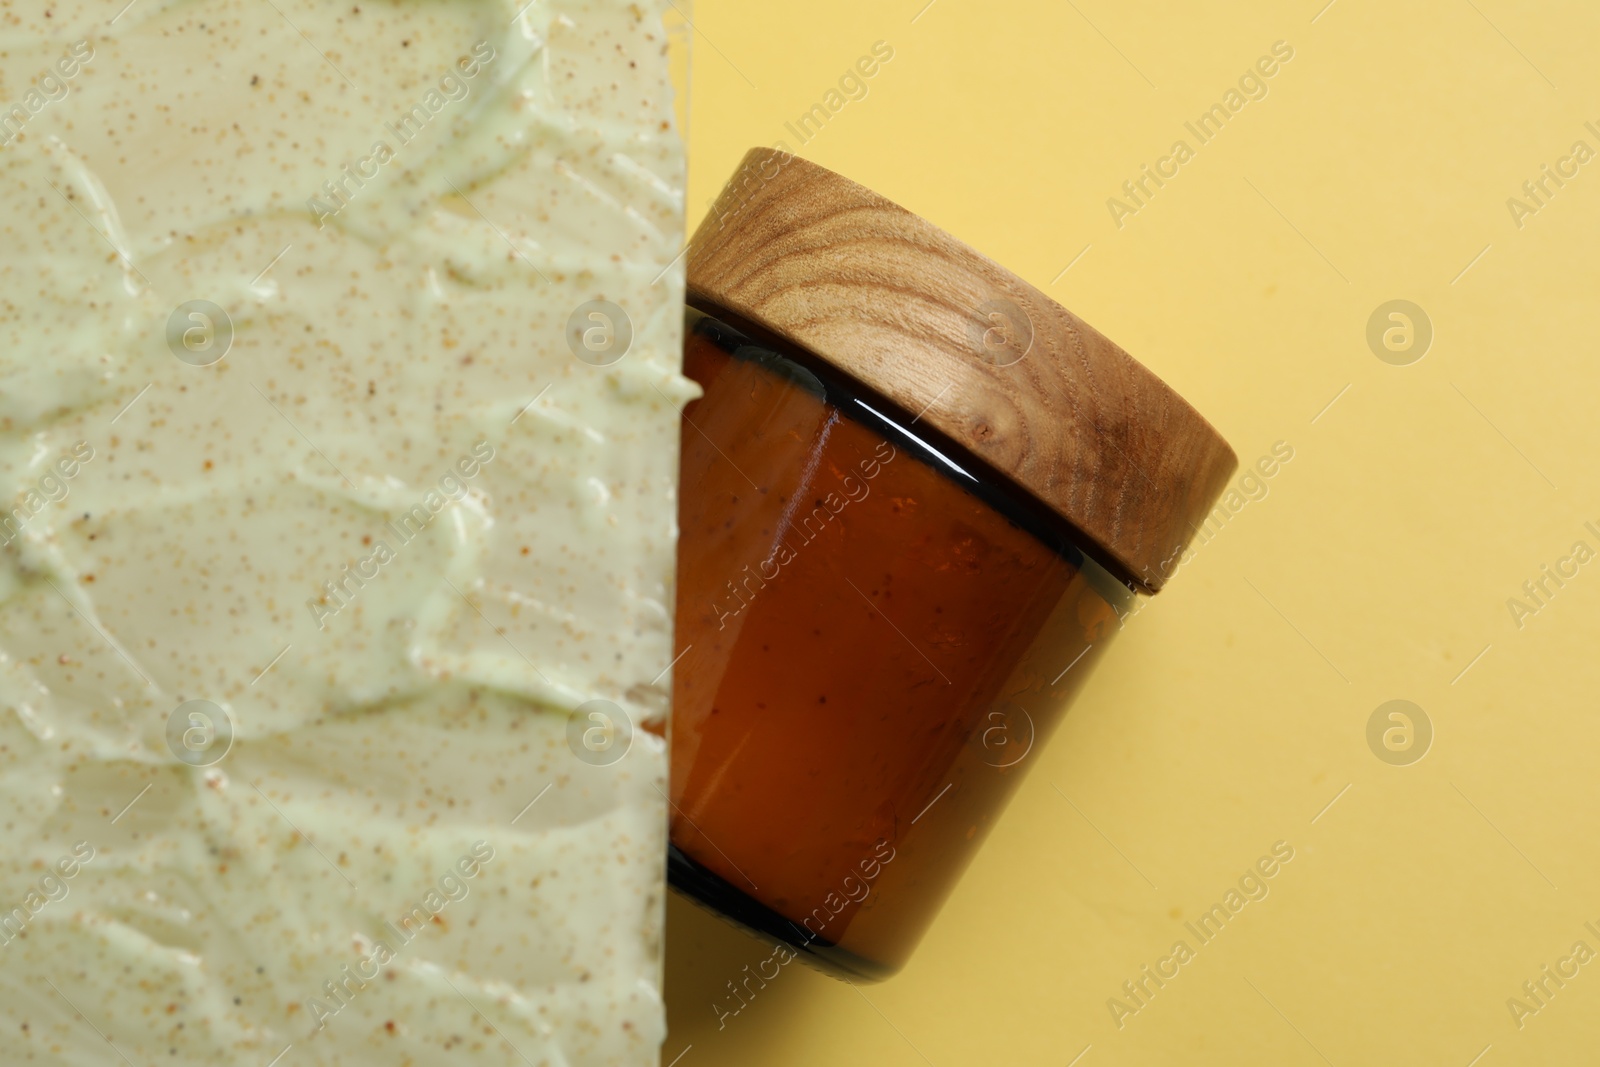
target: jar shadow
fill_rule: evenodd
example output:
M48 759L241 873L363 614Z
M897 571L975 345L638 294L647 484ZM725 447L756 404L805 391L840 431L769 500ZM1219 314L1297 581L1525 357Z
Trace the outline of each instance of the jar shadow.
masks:
M735 1058L730 1062L760 1062L759 1053L791 1038L826 1010L823 1002L838 982L805 964L792 949L761 939L672 890L667 896L665 983L668 1035L663 1054L663 1064L689 1046L716 1047Z

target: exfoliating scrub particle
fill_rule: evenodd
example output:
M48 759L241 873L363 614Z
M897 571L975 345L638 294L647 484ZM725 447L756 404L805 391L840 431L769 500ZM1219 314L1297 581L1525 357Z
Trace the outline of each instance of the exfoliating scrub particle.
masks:
M327 1065L656 1064L665 1026L661 997L666 750L657 733L669 703L679 410L695 389L681 374L683 154L673 121L663 3L584 0L545 3L196 0L25 0L8 8L0 76L0 801L0 1006L8 1064L138 1063Z

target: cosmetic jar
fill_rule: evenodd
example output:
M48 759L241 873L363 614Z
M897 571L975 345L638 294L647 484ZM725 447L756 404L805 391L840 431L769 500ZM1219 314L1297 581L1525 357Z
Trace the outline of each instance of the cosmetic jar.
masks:
M704 390L683 417L671 765L669 880L683 893L836 975L881 980L902 966L1135 599L1159 592L1237 464L1226 442L1188 403L1111 342L1027 283L915 215L837 174L779 150L755 149L747 155L689 245L685 373Z

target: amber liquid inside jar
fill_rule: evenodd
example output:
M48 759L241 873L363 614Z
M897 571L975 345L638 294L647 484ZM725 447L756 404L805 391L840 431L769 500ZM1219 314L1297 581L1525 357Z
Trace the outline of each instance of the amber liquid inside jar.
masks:
M876 980L902 967L1133 598L1129 590L1079 549L1026 494L813 357L775 342L759 343L724 322L690 311L684 370L705 392L686 408L682 437L677 633L683 656L673 673L670 875L673 884L727 916L798 948L827 970Z

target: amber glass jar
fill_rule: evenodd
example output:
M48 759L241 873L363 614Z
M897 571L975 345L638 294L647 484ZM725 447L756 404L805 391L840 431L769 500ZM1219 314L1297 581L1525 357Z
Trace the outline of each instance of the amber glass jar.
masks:
M691 246L685 371L705 392L684 411L676 642L684 651L673 680L670 880L685 893L843 975L882 979L902 966L1137 593L1159 589L1198 506L1208 508L1232 467L1232 454L1204 421L1126 355L1014 277L869 191L792 156L753 151ZM1130 436L1140 412L1158 413Z

